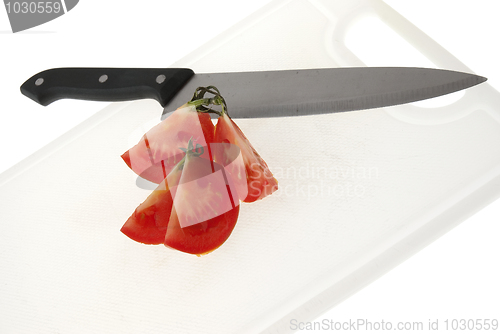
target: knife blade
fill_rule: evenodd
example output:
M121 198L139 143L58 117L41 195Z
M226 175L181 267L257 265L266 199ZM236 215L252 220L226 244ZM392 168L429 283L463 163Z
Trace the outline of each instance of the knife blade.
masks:
M224 97L232 118L277 117L300 116L376 108L408 103L436 97L472 87L488 79L474 74L440 69L409 67L353 67L351 68L326 68L294 70L217 73L205 73L195 74L191 69L181 68L59 68L47 70L34 75L21 86L21 93L43 105L47 105L61 98L66 98L101 101L122 101L149 98L156 99L164 108L162 117L190 100L196 88L202 86L216 86Z

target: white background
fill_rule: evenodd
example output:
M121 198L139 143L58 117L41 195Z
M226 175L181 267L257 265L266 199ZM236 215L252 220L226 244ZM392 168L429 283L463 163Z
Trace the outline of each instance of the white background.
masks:
M107 103L61 100L47 107L42 107L20 94L19 87L24 81L39 71L54 67L167 67L271 1L257 0L243 2L224 0L198 1L174 1L144 0L137 2L83 0L71 11L56 20L20 33L12 35L5 10L0 10L1 75L0 80L0 173L8 169L96 112L105 107ZM443 327L445 319L464 318L500 318L500 279L498 255L500 251L497 239L499 235L500 200L497 200L425 249L375 282L319 318L338 321L365 319L369 321L421 321L427 325L429 319L438 320ZM489 78L489 84L500 91L500 50L499 43L500 21L498 17L500 3L495 0L456 1L450 0L415 0L409 1L385 0L389 4L453 54L475 72Z

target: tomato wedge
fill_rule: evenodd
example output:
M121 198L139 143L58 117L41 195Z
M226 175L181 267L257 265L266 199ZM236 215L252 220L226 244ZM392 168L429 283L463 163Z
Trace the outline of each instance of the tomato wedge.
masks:
M121 231L131 239L144 244L152 244L156 245L164 242L167 227L170 217L173 204L173 200L170 191L163 185L159 185L146 200L146 201L139 205L132 215L128 219L121 229Z
M273 176L266 163L257 152L246 137L241 130L231 118L227 114L223 112L218 119L215 129L214 143L229 143L238 146L241 151L242 156L246 173L246 178L248 190L246 197L242 200L245 202L254 202L271 194L278 189L278 185L277 181ZM223 149L224 146L221 146L222 149L215 149L213 155L215 161L225 166L232 155L228 149ZM233 178L237 179L241 177L241 173L237 171L231 174Z
M124 225L121 231L132 239L136 241L148 244L158 244L162 243L166 246L183 252L200 255L208 253L220 247L228 238L236 225L239 212L239 201L234 201L231 192L232 182L220 165L214 164L211 160L203 158L204 148L194 148L190 140L186 155L174 168L151 195L134 212Z
M180 228L178 217L175 210L172 213L166 234L164 244L168 247L184 252L199 255L204 255L213 251L222 245L229 237L233 230L237 220L240 206L239 205L222 215L196 225L192 225L184 228Z
M136 145L123 154L122 158L131 169L137 174L143 178L155 183L160 184L175 166L181 161L185 154L181 149L187 147L189 140L192 140L195 145L199 145L205 147L213 140L214 130L214 126L209 115L205 113L201 113L197 112L195 106L185 104L160 123L149 130ZM210 151L206 150L203 157L210 160Z
M133 240L147 244L163 244L168 247L187 253L199 255L209 253L221 246L228 238L236 225L240 208L240 201L251 202L262 199L277 190L277 182L266 163L257 152L241 130L226 112L227 106L219 91L213 86L197 88L192 100L177 110L165 120L148 131L136 145L122 155L123 159L132 170L142 177L159 185L133 213L120 230ZM215 128L208 113L218 113L219 117ZM209 107L216 104L221 107L222 113ZM212 94L213 98L205 98L206 93Z

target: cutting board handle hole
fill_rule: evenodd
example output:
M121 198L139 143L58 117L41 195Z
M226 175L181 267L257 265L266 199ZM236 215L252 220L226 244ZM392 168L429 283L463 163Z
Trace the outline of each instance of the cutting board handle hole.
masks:
M421 108L439 108L447 106L455 103L461 99L465 94L465 90L461 90L463 91L459 91L438 97L411 103L411 105Z
M436 65L420 52L399 34L372 13L364 13L351 22L345 33L345 46L367 66L400 66L423 67L436 67Z

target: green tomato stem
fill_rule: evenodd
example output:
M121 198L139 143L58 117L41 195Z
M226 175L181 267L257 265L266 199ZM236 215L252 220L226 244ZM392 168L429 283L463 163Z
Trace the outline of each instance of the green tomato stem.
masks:
M205 87L198 87L195 91L192 99L188 103L188 105L195 106L198 112L204 112L218 114L216 115L221 116L224 114L228 115L227 110L227 105L219 90L214 86L209 86ZM209 107L212 105L217 105L221 106L222 111L218 111ZM212 94L214 96L210 98L205 98L206 93Z

